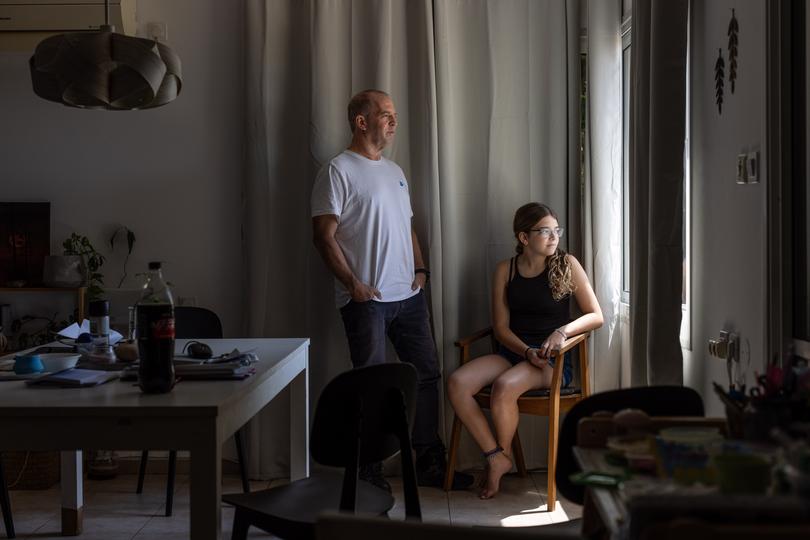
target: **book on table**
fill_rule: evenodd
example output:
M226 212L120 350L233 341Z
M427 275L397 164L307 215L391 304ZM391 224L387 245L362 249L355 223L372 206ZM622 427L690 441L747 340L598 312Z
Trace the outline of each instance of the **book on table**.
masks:
M66 370L45 375L26 381L26 384L30 386L43 386L70 387L76 388L96 386L118 378L118 372L92 370L77 368L72 368Z

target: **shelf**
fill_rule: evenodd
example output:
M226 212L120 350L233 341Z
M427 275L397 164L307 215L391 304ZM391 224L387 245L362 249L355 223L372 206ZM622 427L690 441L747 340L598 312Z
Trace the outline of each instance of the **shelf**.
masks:
M72 293L76 295L77 318L79 323L85 318L85 310L87 287L82 286L80 287L61 288L59 287L0 287L0 294L5 293L13 293L17 292L28 293L39 293L43 292L50 293Z
M82 289L86 289L86 287L0 287L0 293L3 292L77 292Z

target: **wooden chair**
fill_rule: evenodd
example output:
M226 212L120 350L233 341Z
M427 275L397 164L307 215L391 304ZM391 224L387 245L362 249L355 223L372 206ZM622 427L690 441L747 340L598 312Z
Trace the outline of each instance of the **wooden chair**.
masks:
M556 495L555 472L557 453L557 441L560 413L567 411L590 394L588 364L587 344L590 332L567 338L559 351L552 352L552 356L555 360L551 385L549 389L535 390L524 393L518 400L519 413L540 416L549 417L548 444L548 483L547 510L554 511L556 504ZM578 348L580 388L561 388L564 362L556 359L562 359L565 353ZM462 423L456 414L453 423L452 432L448 455L447 471L444 484L445 491L449 490L452 483L461 431ZM497 350L497 342L490 327L454 342L460 350L460 366L470 361L470 348L474 342L487 337L491 339L493 350ZM524 454L517 431L513 440L513 452L518 472L521 476L527 476ZM486 387L474 396L481 408L490 409L490 387Z

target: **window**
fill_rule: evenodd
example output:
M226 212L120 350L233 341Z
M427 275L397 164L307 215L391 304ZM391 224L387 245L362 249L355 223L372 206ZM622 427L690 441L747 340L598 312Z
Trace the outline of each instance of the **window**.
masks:
M630 263L629 254L630 250L629 231L629 207L629 126L630 104L629 96L630 82L631 50L631 20L629 16L623 22L621 27L622 39L622 194L622 243L623 247L622 282L622 302L629 304L630 280Z

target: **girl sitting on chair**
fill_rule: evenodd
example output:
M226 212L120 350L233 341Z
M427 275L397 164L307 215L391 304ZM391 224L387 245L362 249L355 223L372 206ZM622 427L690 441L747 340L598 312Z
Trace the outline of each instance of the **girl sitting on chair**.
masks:
M485 483L479 497L487 500L497 494L501 477L512 468L512 460L508 452L517 429L519 416L517 400L525 391L547 388L551 385L554 360L549 358L551 351L559 350L566 338L601 327L603 319L599 304L581 264L557 245L565 229L560 228L556 215L548 206L538 203L530 203L518 208L513 221L517 256L497 264L493 279L492 302L493 334L500 345L497 353L479 357L463 365L452 374L448 381L448 394L455 411L483 452L487 462ZM491 410L495 431L494 435L473 396L486 386L491 384ZM567 386L572 379L570 359L566 353L563 368L563 387ZM583 315L571 321L569 302L572 294Z

